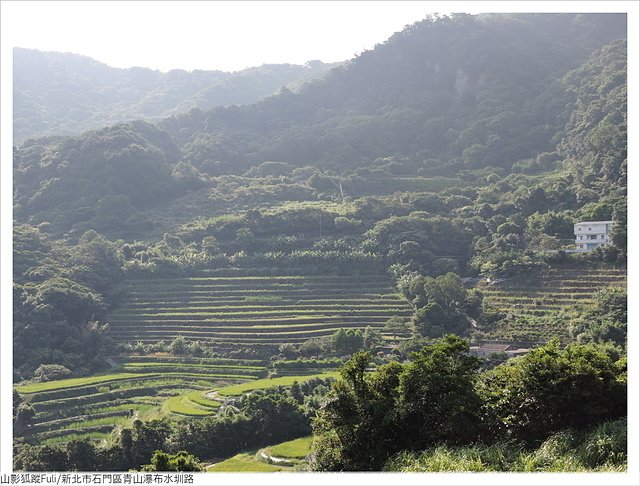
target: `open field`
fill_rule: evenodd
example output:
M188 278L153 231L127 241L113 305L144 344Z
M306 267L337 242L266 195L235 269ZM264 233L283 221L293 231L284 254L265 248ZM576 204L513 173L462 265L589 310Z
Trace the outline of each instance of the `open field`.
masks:
M294 466L301 464L305 457L310 453L312 437L308 436L267 447L257 451L253 450L238 454L226 460L207 467L207 472L267 472L290 471L294 470Z
M115 374L100 375L82 378L58 380L48 382L17 386L16 389L19 393L27 394L55 390L80 387L93 384L104 383L114 381L119 381L134 378L138 378L142 376L156 376L151 374L140 375L132 373L119 373Z
M168 412L176 414L190 417L207 416L215 413L215 408L211 407L204 407L189 399L193 392L186 394L172 397L165 401L164 406Z
M365 277L307 276L198 277L129 281L122 289L123 298L119 307L112 312L108 318L111 327L110 336L116 341L136 342L170 341L179 335L190 340L211 339L219 343L240 344L276 344L301 342L312 337L329 335L341 328L364 328L368 326L381 328L390 317L411 315L411 307L394 289L388 277L382 275Z
M311 452L312 436L308 436L279 444L264 449L265 453L270 456L295 459L303 459Z
M303 376L288 376L276 378L257 380L236 385L227 386L216 391L220 396L231 396L240 395L247 392L260 389L266 389L281 386L291 386L295 381L302 382L317 378L325 379L328 378L337 378L340 374L337 372L332 372L330 373L326 373Z

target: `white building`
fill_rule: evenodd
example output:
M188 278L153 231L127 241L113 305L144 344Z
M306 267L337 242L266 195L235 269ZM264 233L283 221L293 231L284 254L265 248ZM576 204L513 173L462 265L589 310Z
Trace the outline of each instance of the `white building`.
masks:
M586 252L609 243L609 236L613 225L613 221L588 221L574 224L574 232L576 239L576 251L581 252Z

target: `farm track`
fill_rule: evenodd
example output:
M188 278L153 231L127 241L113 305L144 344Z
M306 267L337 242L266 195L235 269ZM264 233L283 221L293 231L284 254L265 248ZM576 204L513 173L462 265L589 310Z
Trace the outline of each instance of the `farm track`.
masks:
M149 363L142 361L141 366L136 367L135 358L130 357L128 373L122 373L120 378L83 386L66 387L64 380L49 383L58 389L30 393L23 395L33 406L36 413L33 423L24 433L30 440L45 441L64 441L66 437L110 432L116 425L129 423L135 417L152 409L158 413L162 407L169 413L175 413L170 406L161 406L175 397L174 404L180 399L180 410L192 410L191 414L182 415L208 416L215 407L203 408L202 403L208 403L204 397L198 398L194 393L199 394L216 387L222 387L253 380L261 374L264 368L256 366L211 365L219 368L176 363L161 364L149 374ZM181 396L186 393L198 400L191 405ZM131 377L131 372L137 372L139 376Z

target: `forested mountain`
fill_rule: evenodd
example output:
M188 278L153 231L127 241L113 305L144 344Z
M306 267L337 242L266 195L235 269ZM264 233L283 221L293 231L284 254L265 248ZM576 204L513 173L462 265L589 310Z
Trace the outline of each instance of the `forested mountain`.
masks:
M139 67L125 69L113 68L87 57L69 53L43 52L30 49L14 48L14 141L21 142L33 136L78 134L89 129L140 118L156 121L172 114L186 112L192 108L208 109L217 106L253 103L262 98L273 94L285 86L295 89L304 82L321 76L336 64L326 64L319 61L311 61L304 65L283 64L254 67L235 72L195 70L191 72L176 69L166 73Z
M624 17L612 15L465 15L427 20L413 25L333 71L323 82L305 86L299 94L284 93L251 106L222 108L173 117L161 123L185 148L195 166L211 172L207 161L222 161L225 171L239 173L266 160L282 161L296 165L318 165L334 169L368 167L379 157L408 158L401 165L406 172L408 164L433 171L441 166L485 167L489 165L509 167L515 162L555 148L565 121L565 106L572 101L559 82L563 76L586 60L591 52L611 40L625 37Z

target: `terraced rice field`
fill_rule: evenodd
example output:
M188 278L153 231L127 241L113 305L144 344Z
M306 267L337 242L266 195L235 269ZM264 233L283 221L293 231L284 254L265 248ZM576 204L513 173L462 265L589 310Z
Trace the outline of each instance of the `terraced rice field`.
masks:
M311 453L312 436L307 436L266 448L264 451L268 456L280 457L290 459L303 459Z
M567 319L562 316L580 305L592 302L595 294L598 290L608 287L626 287L626 272L615 268L585 269L553 269L537 277L528 276L511 279L491 286L480 285L486 301L507 315L508 324L500 327L492 332L490 337L494 339L528 341L543 341L555 336L562 338L568 338Z
M221 343L240 344L274 344L302 342L312 337L329 335L341 328L380 328L390 317L411 315L411 307L395 290L390 279L383 275L378 276L346 277L327 276L227 277L203 276L199 277L129 281L122 289L123 298L120 307L113 311L108 318L111 338L121 342L142 342L169 341L178 336L191 340L206 339Z
M253 450L238 454L224 461L211 465L206 468L207 472L266 472L293 471L295 466L304 462L305 458L311 451L312 437L308 436L268 447L257 451Z
M221 396L237 396L250 391L266 389L281 386L291 386L295 382L302 382L318 378L322 379L331 378L337 379L339 376L339 372L331 372L327 373L317 374L302 376L289 376L274 378L262 379L236 385L230 385L216 391Z
M202 417L214 414L222 404L205 396L208 391L257 379L266 373L266 368L255 361L224 359L193 359L163 356L125 357L118 372L77 379L58 380L44 383L21 385L14 387L25 401L31 404L37 413L32 425L18 433L31 441L50 443L70 440L84 437L98 440L107 438L114 428L129 424L136 418L149 419L163 415L171 415L177 417Z
M25 437L29 442L50 443L67 441L77 438L87 438L97 440L107 439L115 428L129 425L137 418L148 420L162 416L170 416L177 419L192 418L197 419L215 414L227 398L254 390L282 386L289 386L295 381L301 382L317 377L325 378L338 375L334 373L262 379L267 373L266 363L258 360L247 360L224 358L197 358L179 357L160 353L152 356L112 356L113 360L120 363L114 372L83 378L58 380L42 383L16 385L15 389L26 403L31 404L36 412L35 420L25 430L16 430L16 435Z

